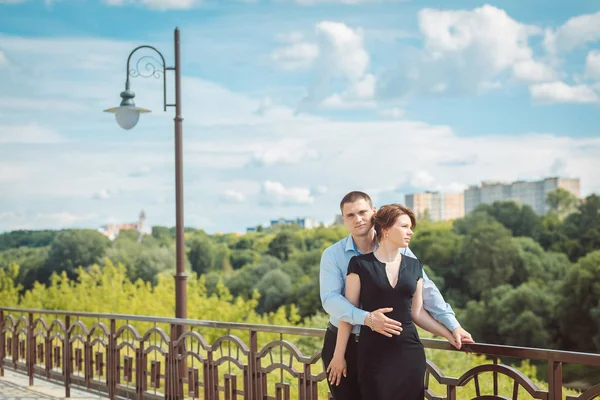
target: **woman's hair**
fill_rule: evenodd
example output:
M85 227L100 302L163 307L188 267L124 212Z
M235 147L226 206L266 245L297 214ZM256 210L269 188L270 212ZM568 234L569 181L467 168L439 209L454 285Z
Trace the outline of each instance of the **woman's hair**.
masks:
M383 230L391 228L395 223L398 217L402 215L406 215L410 218L413 230L416 226L416 219L414 213L408 208L400 204L393 204L385 205L379 208L372 218L372 222L375 229L377 242L382 240Z

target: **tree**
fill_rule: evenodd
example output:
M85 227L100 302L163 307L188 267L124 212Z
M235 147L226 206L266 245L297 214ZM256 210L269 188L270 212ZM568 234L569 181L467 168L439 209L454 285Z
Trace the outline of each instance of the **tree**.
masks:
M459 275L456 267L462 244L463 237L454 232L450 223L421 223L421 220L415 230L414 239L411 244L411 249L423 264L428 265L435 274L440 277L441 281L447 281L450 283L463 279Z
M43 247L20 247L8 249L0 252L0 269L5 268L12 264L19 264L19 271L18 275L15 279L15 284L21 284L24 290L30 289L38 279L47 258L50 246Z
M160 244L162 246L169 246L175 241L175 237L167 227L161 226L152 226L152 237L156 239Z
M270 312L274 311L281 306L285 304L292 293L292 285L290 277L284 272L278 269L267 272L267 274L263 276L256 286L261 296L259 300L258 311L261 312Z
M188 258L190 262L192 270L199 275L206 273L215 269L216 254L214 245L211 240L205 233L195 235L188 241L189 245Z
M540 217L536 215L532 208L528 205L520 205L513 201L498 201L491 204L482 204L477 207L476 211L487 213L511 231L513 236L526 236L538 240L542 227Z
M515 288L507 284L501 285L483 294L481 301L470 301L463 316L463 322L471 331L474 337L483 342L517 346L542 347L551 347L556 337L551 333L557 331L552 326L552 316L555 302L554 297L537 282L527 282Z
M600 197L594 194L587 197L580 205L577 212L570 214L563 222L561 226L562 238L551 246L551 250L561 251L568 255L571 261L576 261L590 252L600 248Z
M552 252L547 252L536 242L533 239L525 237L512 238L517 247L517 259L515 263L515 271L510 281L513 286L517 286L529 280L536 280L545 283L546 286L552 286L554 282L563 278L571 265L566 255L562 253Z
M245 250L234 250L231 252L230 259L231 267L235 270L242 268L246 265L255 263L260 257L260 255L252 250L247 249Z
M15 283L15 280L19 274L19 266L16 264L11 264L4 269L0 269L0 303L4 306L17 306L19 301L19 293L23 288L22 286Z
M597 316L597 310L600 306L600 249L583 256L575 265L570 268L560 287L559 303L557 308L557 312L561 334L563 348L576 351L591 352L598 352L600 348L594 340L600 333Z
M568 191L562 188L559 188L555 190L548 193L546 199L546 204L550 207L550 212L554 213L558 216L560 220L563 220L570 214L577 211L577 208L579 204L579 199L575 195Z
M482 293L502 283L508 283L513 274L517 257L517 248L511 237L510 231L497 222L489 224L485 223L476 224L465 238L463 242L459 258L459 270L462 277L468 284L467 292L473 294L476 298Z
M39 279L41 283L46 283L48 279L53 272L59 273L65 271L68 277L72 279L76 276L76 269L81 266L85 268L94 264L101 262L110 243L109 239L97 231L91 230L63 230L57 234L50 248L48 256L44 266L40 272Z
M57 231L47 230L34 231L18 230L0 234L0 251L1 251L13 248L26 247L42 247L49 246L52 242L57 234Z
M287 261L292 253L296 250L304 250L304 242L299 238L295 236L291 230L285 229L276 234L275 238L269 243L267 254L271 255L278 258L282 261Z
M260 279L269 272L281 268L281 261L274 257L265 254L257 264L253 265L248 265L234 272L224 283L233 296L241 296L244 298L250 298Z

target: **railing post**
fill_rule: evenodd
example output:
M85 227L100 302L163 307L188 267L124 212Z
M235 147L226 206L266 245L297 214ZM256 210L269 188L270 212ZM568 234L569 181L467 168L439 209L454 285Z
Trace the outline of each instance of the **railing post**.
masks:
M259 385L261 385L259 373L257 366L257 358L258 348L257 331L251 329L249 342L250 346L248 358L250 380L250 399L259 399Z
M5 347L5 342L4 327L5 323L4 316L4 311L0 309L0 376L4 378L4 369Z
M178 334L178 326L174 324L171 324L170 331L170 340L168 348L168 352L165 361L165 399L174 400L185 397L181 389L180 380L181 364L178 358L180 352L179 347L179 343L177 342ZM206 388L206 380L205 382L205 390Z
M34 376L35 354L35 342L33 328L33 314L28 312L28 318L27 341L27 348L26 357L27 371L29 378L29 385L33 387L34 381Z
M556 362L553 358L548 360L548 373L549 393L548 400L562 400L562 362Z
M63 345L63 367L65 390L65 397L70 398L70 379L71 371L70 336L70 317L68 314L65 318L65 333Z
M107 382L109 395L109 399L113 400L115 399L116 389L117 376L120 372L117 367L118 365L117 359L116 332L116 319L110 319L110 331L108 340L107 357Z

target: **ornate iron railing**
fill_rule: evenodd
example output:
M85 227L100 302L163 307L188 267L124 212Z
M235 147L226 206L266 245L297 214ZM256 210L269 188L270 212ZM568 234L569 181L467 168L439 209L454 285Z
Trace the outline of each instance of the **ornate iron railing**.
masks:
M165 399L201 398L206 399L311 399L326 398L325 379L318 346L303 343L306 338L322 338L325 330L319 329L140 316L66 311L54 311L0 307L0 375L6 368L27 373L31 386L37 378L64 384L66 398L70 396L71 388L81 389L110 398ZM512 380L514 400L524 391L532 398L546 400L560 400L563 392L562 365L568 363L600 367L600 355L483 344L464 345L461 351L486 355L490 361L469 370L459 377L448 377L428 359L426 377L426 398L456 400L457 389L473 383L477 399L507 399L499 393L499 376ZM498 363L502 357L546 361L548 370L548 390L543 390L518 369ZM425 348L448 351L457 351L443 340L422 339ZM577 396L567 396L567 400L586 400L600 397L600 383ZM480 379L481 374L492 374L493 383L492 393L482 393ZM433 379L445 388L445 393L434 393L429 384ZM177 326L184 326L184 333L176 338Z

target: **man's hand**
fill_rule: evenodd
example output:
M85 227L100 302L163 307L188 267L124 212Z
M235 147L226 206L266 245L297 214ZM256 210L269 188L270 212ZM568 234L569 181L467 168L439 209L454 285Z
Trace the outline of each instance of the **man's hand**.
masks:
M371 317L370 318L368 314L363 324L369 326L373 330L383 335L388 337L392 337L392 335L400 335L402 330L401 323L385 316L384 314L393 311L393 308L381 308L370 313ZM372 327L371 324L371 319L372 317Z
M460 349L464 343L474 343L474 340L472 338L470 333L465 330L461 327L458 327L452 331L452 336L455 340L451 342L457 349Z

